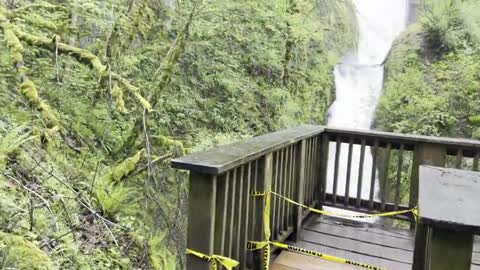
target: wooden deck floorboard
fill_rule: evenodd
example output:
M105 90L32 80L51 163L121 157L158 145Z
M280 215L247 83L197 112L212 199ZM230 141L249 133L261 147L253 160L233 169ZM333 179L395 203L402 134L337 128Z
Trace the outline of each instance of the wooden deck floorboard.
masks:
M414 241L414 233L409 230L394 229L387 225L359 224L352 224L336 219L314 216L305 221L302 240L297 242L288 242L288 244L343 258L360 263L364 263L390 270L411 270L413 257ZM307 269L311 270L336 269L361 269L343 264L339 264L328 262L319 258L310 257L310 259L306 256L287 251L283 251L273 264L271 269L278 270L288 270ZM471 270L480 270L480 237L475 237L474 251L472 255L472 265ZM318 268L313 268L307 265L313 265Z

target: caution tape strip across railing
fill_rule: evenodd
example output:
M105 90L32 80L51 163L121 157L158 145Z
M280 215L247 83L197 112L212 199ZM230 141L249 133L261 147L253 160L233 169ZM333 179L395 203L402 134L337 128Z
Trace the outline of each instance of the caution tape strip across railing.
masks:
M255 191L250 194L253 196L264 196L268 194L266 193L272 194L294 205L302 207L311 211L312 212L324 215L333 217L346 218L361 219L365 218L382 217L393 216L407 213L411 212L416 220L418 213L418 206L411 209L387 212L382 213L353 215L344 214L331 211L322 210L310 207L306 205L297 202L287 197L273 191L265 192L261 192Z
M271 235L270 226L270 212L271 196L272 194L281 198L290 203L307 209L316 213L328 216L346 218L364 218L381 217L392 216L412 212L416 220L418 213L418 207L407 210L403 210L383 213L375 214L349 215L341 214L330 211L316 209L297 202L287 197L273 191L259 192L254 191L250 194L253 196L264 196L264 214L263 212L264 238L268 241L249 241L248 244L247 249L252 250L264 249L264 270L268 270L270 261L270 244L280 248L297 252L303 254L322 258L330 261L352 265L368 269L379 270L385 270L385 269L363 263L356 262L342 258L306 249L288 245L276 242L272 242L269 240Z
M394 211L390 212L374 214L350 215L342 214L331 211L321 210L313 208L297 202L287 197L273 191L261 192L254 191L250 194L253 196L263 196L264 198L263 226L264 236L268 241L249 241L247 244L247 250L257 250L264 249L263 267L265 270L269 270L270 258L270 245L283 249L292 251L311 256L319 257L334 262L348 264L368 269L377 270L385 270L385 269L363 263L360 263L334 256L298 247L287 245L282 243L269 241L271 235L270 226L270 216L271 194L272 194L290 203L304 208L316 213L328 216L344 218L368 218L392 216L412 212L416 220L418 213L418 209L417 207L407 210ZM195 256L210 263L211 265L211 270L218 270L218 263L228 270L231 270L239 265L239 262L230 258L218 255L208 255L186 248L186 254Z
M222 265L224 267L228 270L232 270L235 267L239 265L239 262L230 258L218 255L207 255L187 248L186 250L186 254L195 256L210 263L210 269L213 270L217 270L218 268L218 264Z
M265 249L264 254L265 258L264 259L264 270L268 270L268 265L265 266L265 262L269 260L267 253L267 251L269 255L270 245L275 246L279 248L310 256L318 257L329 261L351 265L361 267L366 269L379 270L385 270L387 269L377 267L369 264L356 262L342 258L310 250L277 242L266 241L264 242L250 241L247 245L247 249L251 251Z

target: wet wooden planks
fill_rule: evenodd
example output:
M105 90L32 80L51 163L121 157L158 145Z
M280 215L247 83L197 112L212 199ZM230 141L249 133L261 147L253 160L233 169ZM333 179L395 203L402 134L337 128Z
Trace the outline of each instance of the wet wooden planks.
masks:
M354 266L331 262L318 258L295 253L288 251L283 251L277 258L270 268L270 270L359 270L363 268Z
M345 225L341 220L328 218L317 217L312 217L304 223L302 241L287 243L296 246L351 260L356 262L365 263L390 270L410 270L412 265L414 242L414 233L409 230L394 229L387 226L368 224L356 224L357 226ZM275 263L279 262L277 268L271 268L276 270L299 269L318 269L303 266L302 264L309 263L304 259L290 255L284 255L284 251L278 258ZM476 236L472 260L472 265L471 270L480 270L480 238ZM351 269L347 265L337 266L329 266L321 263L322 259L316 258L312 258L318 260L315 265L328 267L319 269L337 269L336 267L341 267L339 269Z

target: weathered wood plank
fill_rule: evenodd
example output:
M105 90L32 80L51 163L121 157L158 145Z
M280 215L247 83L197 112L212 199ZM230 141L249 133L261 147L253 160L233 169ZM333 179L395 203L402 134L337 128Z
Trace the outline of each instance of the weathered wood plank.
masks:
M398 210L398 206L400 202L401 192L401 179L402 175L403 159L404 145L402 144L398 152L397 172L396 178L395 193L395 210Z
M294 143L321 133L324 129L322 126L307 125L271 133L236 143L217 147L206 151L194 153L181 158L172 160L172 167L175 168L218 175L241 164L254 160L264 155Z
M218 177L220 179L217 183L217 187L215 219L215 237L214 235L215 242L215 246L214 250L215 254L223 255L225 251L225 241L227 229L227 216L229 192L229 185L230 181L228 180L229 172L228 172Z
M259 162L258 173L257 186L258 190L262 191L266 191L271 190L272 181L272 177L273 161L272 152L264 156ZM266 206L265 202L266 196L258 196L254 197L256 201L256 208L254 213L253 213L255 217L254 236L252 240L257 241L264 241L269 239L265 239L264 226L269 226L269 224L264 224L264 220L263 215ZM263 258L266 258L263 255L263 251L259 251L253 252L253 270L263 270Z
M320 243L316 243L304 241L300 241L302 242L292 243L296 246L308 249L343 258L353 261L357 262L370 264L378 267L385 268L389 270L411 270L411 264L382 258L372 253L362 253L355 250L352 251L339 248L335 246L331 246Z
M345 206L348 206L349 202L350 191L350 187L351 169L352 162L353 146L353 139L351 138L349 142L348 153L347 163L346 182L344 196L344 202Z
M326 223L312 223L305 226L305 230L309 230L318 233L322 234L336 237L340 239L350 240L357 241L364 243L369 243L385 247L403 250L406 251L413 252L414 247L414 243L413 234L409 237L405 237L391 236L384 234L380 234L374 233L370 231L366 228L362 230L355 230L354 227L341 225L336 226Z
M433 224L437 227L442 226L456 230L468 230L472 232L480 232L480 203L475 203L480 193L480 173L476 172L454 169L429 166L421 166L420 169L419 210L419 214L424 222Z
M328 164L329 146L329 142L328 135L324 134L323 133L321 137L321 141L320 166L320 189L318 190L319 194L319 201L322 202L326 199L326 194L327 176Z
M298 169L297 171L298 175L298 180L297 193L295 199L299 202L303 202L305 197L304 191L305 191L304 187L305 183L305 169L306 147L306 141L302 139L298 153L297 151ZM295 234L295 239L299 241L302 237L303 208L299 206L296 209Z
M394 248L388 247L384 245L380 245L374 244L370 242L365 242L324 234L309 230L304 230L303 234L305 241L316 243L321 243L321 245L332 247L352 252L356 252L364 254L369 254L374 255L380 258L405 263L412 263L412 252L410 251Z
M336 203L337 199L337 191L338 181L339 169L341 149L341 139L339 136L336 140L336 145L334 170L333 187L333 202Z
M375 140L373 145L372 154L372 160L371 177L370 182L369 201L369 208L372 209L374 208L374 200L375 186L377 170L378 149L379 142L377 141L379 140Z
M357 186L357 196L356 205L358 208L360 207L362 190L363 186L362 184L363 182L363 175L365 152L366 144L365 139L362 139L361 142L360 156L359 165L358 177Z
M271 267L271 270L329 270L361 270L362 268L356 266L348 265L332 262L319 258L296 253L288 251L283 251L275 260Z

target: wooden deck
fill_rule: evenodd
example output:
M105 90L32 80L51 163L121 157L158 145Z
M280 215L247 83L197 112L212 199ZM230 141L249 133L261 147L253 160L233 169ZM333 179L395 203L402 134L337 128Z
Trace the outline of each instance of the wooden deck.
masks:
M311 217L305 222L303 231L302 240L297 242L289 242L288 244L312 250L358 262L368 264L390 270L412 270L412 265L414 242L414 233L408 230L395 229L387 225L360 223L353 223L336 219L321 217L317 215ZM332 263L321 259L292 253L284 250L275 260L272 265L272 269L277 270L289 270L304 269L315 270L340 269L344 270L363 269L357 267L341 264ZM480 238L476 237L471 270L480 270Z

